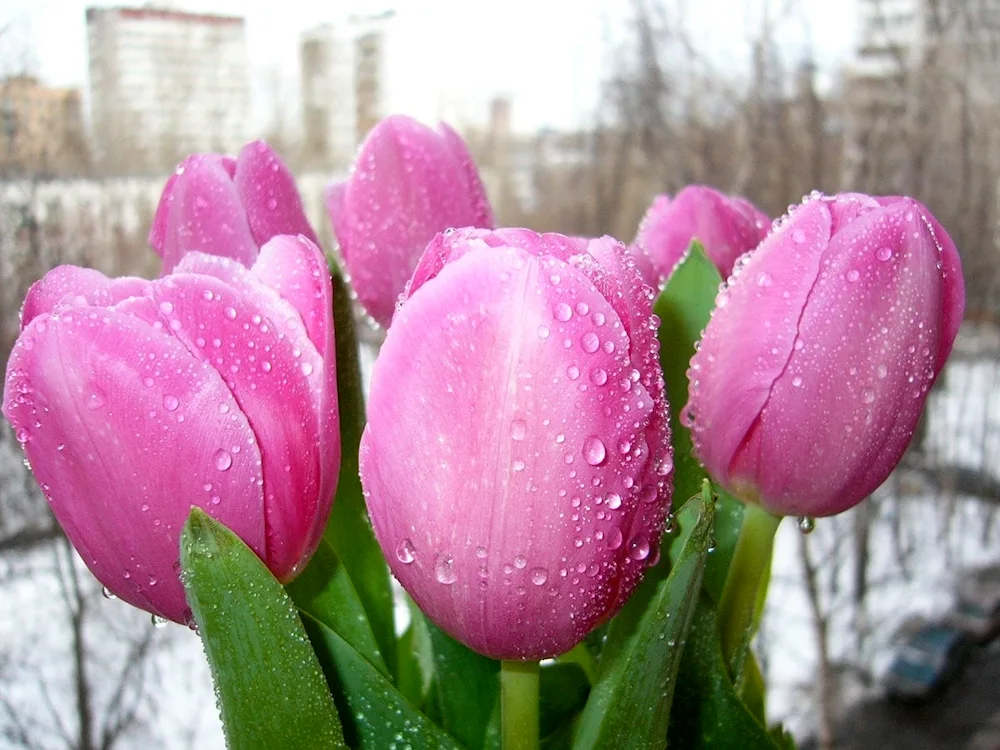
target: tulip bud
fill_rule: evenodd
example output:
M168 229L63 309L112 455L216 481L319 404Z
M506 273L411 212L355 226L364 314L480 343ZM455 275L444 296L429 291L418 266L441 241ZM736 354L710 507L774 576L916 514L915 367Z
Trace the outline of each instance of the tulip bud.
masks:
M12 425L56 518L95 576L117 597L162 617L185 623L191 617L179 577L179 536L192 505L200 507L238 534L283 582L294 577L318 545L328 517L339 471L340 455L330 279L323 253L307 236L275 236L254 252L250 268L223 255L246 258L251 248L213 244L213 255L192 251L188 241L208 238L213 208L198 209L190 232L179 222L188 198L219 196L220 221L234 221L232 191L198 193L199 175L211 174L200 167L174 177L154 232L175 272L152 282L134 278L110 279L95 271L64 265L51 271L30 289L22 310L22 330L8 362L2 411ZM251 210L242 216L252 226L259 226Z
M593 628L615 614L635 588L644 569L655 560L672 489L672 453L650 288L643 286L622 245L609 238L588 241L513 229L492 232L468 229L437 236L421 259L373 368L367 425L361 444L360 472L375 532L396 577L421 608L445 631L484 655L507 659L536 659L568 651Z
M150 244L163 259L163 274L170 273L187 252L195 251L232 258L249 267L255 262L260 247L277 235L303 235L318 245L318 240L303 211L302 202L291 174L280 158L261 140L244 145L237 159L215 154L196 154L187 158L167 181L155 214L149 237Z
M723 277L729 276L738 257L755 247L766 235L771 223L767 216L744 198L727 196L709 187L693 185L681 190L672 201L666 194L656 198L640 224L638 234L630 250L649 284L654 287L662 284L681 260L693 240L698 240Z
M349 180L328 188L326 198L328 211L340 247L340 251L360 303L380 325L388 328L398 299L428 242L439 232L452 227L494 227L493 214L474 163L462 138L443 122L434 130L406 116L392 116L379 123L366 138Z
M715 310L690 367L690 400L683 417L692 430L696 452L714 478L737 495L777 515L828 516L856 505L883 482L898 462L912 436L929 390L950 352L963 315L964 289L959 256L950 238L922 204L908 198L880 198L849 194L807 199L734 272L727 288L719 292Z

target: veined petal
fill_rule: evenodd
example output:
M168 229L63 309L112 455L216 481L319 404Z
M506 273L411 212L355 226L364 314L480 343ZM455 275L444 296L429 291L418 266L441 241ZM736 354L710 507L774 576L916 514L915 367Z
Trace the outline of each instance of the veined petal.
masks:
M59 522L97 578L123 600L178 622L185 622L189 613L177 572L179 554L177 539L192 504L198 506L227 525L261 555L265 549L260 456L252 430L216 370L192 357L178 341L135 317L107 309L81 308L54 316L40 315L29 324L14 349L8 368L3 410L24 442L25 452Z
M51 313L63 308L87 306L96 307L109 307L124 299L142 294L150 282L144 279L133 277L108 278L96 270L63 264L51 270L41 279L32 285L25 298L21 313L22 330L37 316L46 313Z
M255 141L243 147L237 160L233 183L243 202L250 229L256 245L261 246L273 237L279 235L304 235L318 246L319 242L305 215L301 199L293 177L285 164L264 141Z
M400 308L373 372L368 426L362 442L361 472L375 530L397 578L436 622L483 654L537 658L565 651L608 615L623 579L635 580L655 541L633 532L643 455L640 449L654 407L642 384L631 381L628 339L616 312L583 274L554 257L536 257L512 247L472 252L448 264ZM602 319L565 312L583 303Z

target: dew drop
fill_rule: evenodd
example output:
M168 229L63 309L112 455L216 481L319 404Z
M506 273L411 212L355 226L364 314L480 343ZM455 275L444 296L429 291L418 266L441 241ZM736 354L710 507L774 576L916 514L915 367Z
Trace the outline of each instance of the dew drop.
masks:
M664 477L670 474L674 466L672 456L668 454L660 458L655 468L657 475Z
M225 316L230 320L234 320L237 316L236 310L232 307L227 307L224 312Z
M172 303L168 301L162 301L159 306L161 313L168 315L172 313L174 309L174 307Z
M179 406L179 401L176 396L170 395L166 395L163 399L163 407L166 411L171 412L175 411Z
M87 397L86 402L87 408L91 410L96 410L103 406L105 402L103 395L95 391L90 393Z
M806 235L804 231L800 229L795 229L792 233L792 238L794 242L799 244L804 243L806 239Z
M579 302L576 306L576 311L579 315L583 316L589 313L589 305L584 302Z
M112 600L117 599L117 596L113 593L111 591L108 587L104 586L102 588L102 595L105 599Z
M592 317L592 321L596 327L600 327L604 325L606 321L606 318L604 314L600 312L595 312Z
M630 558L636 561L641 561L646 559L650 552L650 546L645 537L638 535L630 540L628 546L628 554Z
M594 434L585 439L583 447L583 455L587 463L592 466L600 466L606 459L606 447L600 438Z
M524 461L520 459L518 459L513 462L512 467L515 472L520 472L524 470L526 465Z
M766 272L761 272L757 277L756 282L758 286L763 287L767 287L772 285L773 281L772 277Z
M888 374L888 367L884 364L880 364L877 369L877 374L880 379L886 378Z
M580 371L578 367L574 365L570 365L567 369L567 375L569 379L574 381L578 379L580 375Z
M608 373L603 368L596 368L591 371L590 378L595 385L602 386L608 381Z
M560 302L553 308L553 315L555 319L562 322L566 322L570 320L573 314L572 309L569 305L564 302Z
M801 376L795 376L793 377L791 382L794 387L801 387L803 381Z
M220 449L214 454L214 463L217 469L221 471L226 471L232 466L232 457L227 451Z
M533 584L537 586L544 585L548 578L548 574L546 569L539 567L533 569L530 573L530 579Z
M396 548L396 556L399 561L404 564L411 564L415 559L415 549L410 539L404 538L399 543Z
M875 395L874 391L870 390L865 390L862 395L862 401L866 404L872 404L875 400Z
M883 246L878 249L875 254L878 260L884 262L889 260L892 256L892 249L887 246Z
M518 555L513 560L515 568L521 570L525 568L527 564L527 561L525 557Z
M815 529L815 518L808 516L800 516L797 521L797 526L800 532L804 534L809 534Z
M526 434L526 422L522 419L514 419L511 424L511 439L517 441L524 441Z
M434 568L435 577L438 582L447 585L451 585L457 580L457 576L453 568L454 560L452 556L446 553L441 553L436 557Z
M599 339L596 333L591 331L584 334L581 338L580 343L583 350L588 353L594 353L598 350L600 343Z
M859 280L860 275L858 269L852 269L847 272L846 277L849 282L853 283Z
M543 325L539 325L537 331L538 337L544 340L548 338L550 334L550 330L547 326Z
M265 360L261 364L261 369L265 372L270 372L272 368L272 366L270 362Z
M605 499L605 503L607 507L613 510L620 508L622 504L622 500L621 496L617 493L609 493Z
M313 365L309 362L303 362L301 365L301 369L302 373L306 376L310 376L314 370Z

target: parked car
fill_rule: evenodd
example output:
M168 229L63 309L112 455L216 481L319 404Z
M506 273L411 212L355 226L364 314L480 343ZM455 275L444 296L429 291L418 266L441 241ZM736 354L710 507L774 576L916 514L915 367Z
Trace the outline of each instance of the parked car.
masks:
M956 606L948 618L948 623L967 632L974 642L985 643L1000 635L1000 564L972 571L964 576L958 587Z
M926 625L904 637L897 649L885 681L885 687L889 697L901 701L916 701L925 700L939 693L959 674L969 654L971 643L969 636L964 630L945 623Z

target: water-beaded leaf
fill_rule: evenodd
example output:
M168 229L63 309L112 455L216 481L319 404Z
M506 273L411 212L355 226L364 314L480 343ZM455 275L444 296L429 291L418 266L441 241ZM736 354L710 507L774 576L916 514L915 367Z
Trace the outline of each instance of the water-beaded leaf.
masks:
M633 747L659 747L666 736L677 672L700 590L705 561L712 536L713 504L707 482L702 495L689 501L678 518L682 526L683 545L667 579L658 582L651 598L646 601L632 599L612 623L601 658L598 678L581 716L574 748Z
M676 511L687 499L700 491L702 479L707 475L692 454L693 445L689 431L680 422L680 414L688 399L688 368L695 346L711 316L719 286L722 280L715 266L708 258L701 243L694 241L683 261L675 268L654 305L654 312L662 321L657 335L661 345L660 356L670 407L670 424L674 449L674 507Z
M393 604L388 569L368 518L358 471L358 450L365 423L365 411L357 340L350 296L342 277L331 260L336 345L337 381L339 402L342 457L337 490L325 536L345 567L363 605L383 659L392 668L396 663L396 646L393 618Z
M307 567L286 589L299 609L325 624L338 633L378 670L388 677L390 673L380 651L365 610L344 566L328 542L322 540Z
M193 508L181 536L181 561L186 592L211 667L228 745L235 750L274 748L345 748L341 725L318 662L291 599L257 556L234 534L199 509Z
M303 615L303 619L321 657L332 661L324 666L327 675L335 678L334 692L343 703L340 707L346 737L350 746L368 750L384 750L410 748L440 748L444 750L461 747L457 740L431 721L405 698L394 685L336 633L308 615Z

